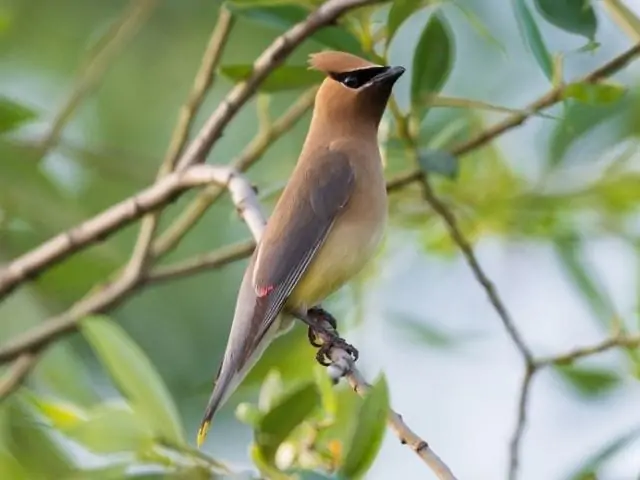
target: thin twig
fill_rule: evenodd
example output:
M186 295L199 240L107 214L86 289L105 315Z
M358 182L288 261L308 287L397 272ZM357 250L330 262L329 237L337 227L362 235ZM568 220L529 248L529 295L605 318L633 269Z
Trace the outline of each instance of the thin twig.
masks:
M508 476L509 480L516 480L519 464L519 455L520 447L526 425L527 417L528 403L533 379L537 369L534 364L529 364L526 368L521 385L518 403L518 409L516 425L510 444L509 449L510 450Z
M310 110L313 105L317 88L314 86L305 91L289 108L284 114L274 122L263 127L237 158L229 164L243 173L260 159L271 145L295 126L302 117ZM201 192L184 210L180 215L154 243L153 248L153 255L158 256L162 255L176 246L204 214L211 205L223 194L224 190L216 185L212 185Z
M523 112L509 117L465 142L458 145L451 150L451 155L460 156L481 147L508 131L521 125L532 116L562 100L566 86L563 84L556 87L523 109ZM614 74L626 66L632 60L640 54L640 42L631 48L596 70L575 81L589 83L596 83ZM398 190L411 183L421 180L423 174L422 170L417 169L396 176L388 181L387 186L388 191Z
M186 260L169 265L156 268L144 276L141 280L144 284L153 284L178 279L214 269L220 268L228 264L250 256L255 248L255 241L251 239L217 249L211 253L198 255Z
M208 183L216 183L227 186L234 202L244 220L252 229L261 228L264 218L255 199L255 194L249 183L234 168L197 165L188 169L171 174L137 196L114 207L98 218L108 218L111 211L120 208L135 212L139 216L151 206L161 204L165 197L190 186ZM140 280L140 276L131 271L126 271L115 281L76 303L71 309L16 337L0 348L0 363L12 360L26 352L37 352L61 336L74 331L79 321L88 314L102 312L120 300L120 297L132 290ZM245 208L246 202L251 202L251 208ZM85 231L80 230L78 235Z
M178 162L178 169L182 169L196 163L203 162L214 143L219 139L229 122L257 89L261 82L275 69L283 63L286 58L295 48L319 29L334 22L343 14L349 10L379 2L382 0L328 0L321 5L304 20L293 26L286 32L274 40L254 62L251 75L244 81L236 86L231 91L209 118L199 133L182 156Z
M217 170L204 167L170 174L153 185L133 196L111 207L105 211L75 227L54 237L35 249L9 263L0 273L0 296L22 281L31 278L38 273L68 257L73 253L97 241L102 240L146 213L166 204L188 189L216 181Z
M229 37L234 20L229 10L222 6L219 12L217 21L204 54L197 74L187 100L180 110L176 124L164 159L158 171L157 179L162 178L172 172L176 162L187 140L194 121L208 92L213 84L216 70ZM152 257L150 249L159 219L159 212L153 212L142 219L139 234L127 267L137 272L143 271Z
M600 353L616 347L635 348L640 347L640 334L636 335L620 335L614 336L594 345L577 348L571 351L555 356L538 359L535 363L540 368L553 365L567 364L584 357Z
M5 398L20 385L27 375L35 365L38 357L34 354L27 352L16 358L5 373L0 380L0 401Z
M133 0L117 22L111 27L99 41L97 50L81 69L77 77L71 94L56 116L46 134L41 141L39 147L42 155L49 149L56 145L65 126L76 110L96 86L110 65L112 61L147 19L157 4L157 0Z

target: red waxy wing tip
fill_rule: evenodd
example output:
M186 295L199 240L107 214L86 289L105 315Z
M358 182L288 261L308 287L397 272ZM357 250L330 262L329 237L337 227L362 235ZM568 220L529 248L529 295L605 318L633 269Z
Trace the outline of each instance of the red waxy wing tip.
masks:
M269 294L274 288L274 286L268 286L264 287L257 287L257 294L259 297L263 297Z

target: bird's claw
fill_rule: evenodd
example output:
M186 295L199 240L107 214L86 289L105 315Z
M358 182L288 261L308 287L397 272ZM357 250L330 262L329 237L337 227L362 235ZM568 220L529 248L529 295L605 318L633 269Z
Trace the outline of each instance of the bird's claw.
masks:
M337 329L337 322L335 318L327 311L320 307L313 307L307 311L307 315L313 318L317 321L326 321L334 330Z
M354 362L358 360L359 356L358 350L343 339L339 337L333 337L332 339L324 343L320 346L315 359L322 365L326 367L331 365L331 361L329 355L332 349L339 348L347 352L352 357Z

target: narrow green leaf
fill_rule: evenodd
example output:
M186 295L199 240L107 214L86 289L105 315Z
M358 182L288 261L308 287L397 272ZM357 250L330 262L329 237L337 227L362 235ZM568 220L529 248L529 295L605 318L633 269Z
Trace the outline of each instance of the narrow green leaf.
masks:
M121 327L104 317L89 317L81 322L81 331L96 353L113 380L120 390L130 401L136 414L143 416L156 435L163 440L176 444L184 443L184 433L176 407L160 376L142 350L126 333Z
M63 429L64 433L90 450L99 453L132 452L140 451L152 445L154 441L153 432L144 419L125 404L119 402L102 404L93 408L87 420L71 428Z
M276 92L306 88L313 85L321 82L323 78L321 73L315 70L311 70L304 66L294 66L284 65L274 70L259 87L259 91L272 93ZM226 65L219 68L222 75L235 82L241 82L250 76L252 69L252 65Z
M531 52L547 78L550 80L553 78L553 62L550 54L543 40L537 25L531 13L524 0L512 0L515 15L519 29L525 43Z
M564 88L563 95L564 98L572 98L588 104L599 105L604 105L614 103L622 99L628 91L625 86L609 83L596 83L598 84L579 82L569 84Z
M68 403L45 398L25 388L22 393L24 398L42 415L49 420L54 427L60 430L72 428L88 419L88 413L76 406Z
M587 398L601 396L611 391L621 384L621 380L620 376L616 372L602 368L588 367L580 367L573 365L555 365L555 372L577 393L581 396Z
M395 0L392 4L388 14L387 23L387 37L386 44L389 45L397 31L402 25L411 15L430 3L429 0Z
M36 113L32 110L8 98L0 96L0 134L13 130L28 122L36 117Z
M291 433L299 425L320 405L320 395L314 383L307 383L282 397L273 408L262 417L255 432L255 440L263 456L267 462L272 462L279 446Z
M0 478L15 480L29 480L29 474L22 465L18 462L14 456L9 453L0 450Z
M588 302L596 317L600 319L604 326L608 326L614 312L613 308L610 301L602 292L602 287L597 283L596 276L592 274L584 263L580 255L581 241L579 237L568 235L554 240L554 246L559 261L565 272L582 294L583 298Z
M535 4L537 9L548 22L565 31L583 36L593 42L597 29L597 19L590 0L535 0Z
M236 418L237 418L244 423L253 427L257 427L262 416L260 409L254 405L250 403L246 402L242 402L237 405L235 412Z
M389 411L389 398L387 385L385 377L381 375L365 398L363 403L358 412L352 432L344 461L339 470L339 474L342 478L353 479L361 478L370 468L380 448L385 435L387 418Z
M411 86L411 101L413 114L420 118L424 116L428 107L424 103L424 99L440 91L447 79L453 66L455 45L452 32L445 18L438 13L433 13L429 19L420 36L413 58L413 68Z
M261 6L243 5L237 2L233 2L228 5L229 10L234 14L247 19L253 21L276 28L281 32L304 20L309 14L310 10L299 5L268 5ZM358 55L365 55L360 43L354 35L343 27L339 26L330 26L322 29L313 34L310 39L332 49L349 52Z
M569 475L568 480L596 480L597 470L602 467L605 463L634 441L640 436L640 428L637 427L622 435L609 443L590 457L583 466L578 469L575 473Z
M506 47L492 34L490 30L471 9L457 2L453 2L452 5L458 9L464 16L467 21L471 26L476 31L478 35L496 46L502 53L506 55Z
M420 167L422 171L430 173L436 173L451 179L456 179L459 171L459 163L458 158L454 156L450 153L442 150L427 150L429 149L420 151L418 161Z

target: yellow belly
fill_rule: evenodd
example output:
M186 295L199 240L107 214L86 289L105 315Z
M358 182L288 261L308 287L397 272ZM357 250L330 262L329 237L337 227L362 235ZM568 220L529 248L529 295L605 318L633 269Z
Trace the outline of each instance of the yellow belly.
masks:
M351 222L337 222L287 302L288 306L310 308L320 303L328 296L337 290L362 270L367 263L376 253L383 235L387 215L383 215L377 223L355 224Z

